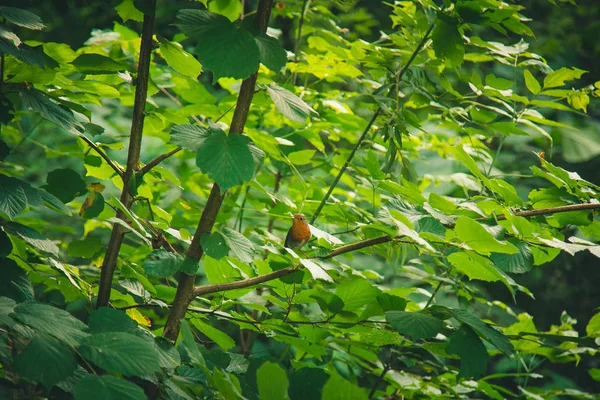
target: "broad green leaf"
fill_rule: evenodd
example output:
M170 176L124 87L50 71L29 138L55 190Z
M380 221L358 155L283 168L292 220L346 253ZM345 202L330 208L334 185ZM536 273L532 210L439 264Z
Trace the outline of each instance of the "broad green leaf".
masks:
M493 74L488 74L485 78L485 85L498 90L507 90L511 88L514 84L515 83L511 80L506 79L497 77Z
M37 333L27 345L23 351L15 357L15 371L22 377L35 382L39 382L48 390L57 383L70 376L77 367L77 363L74 355L69 347L65 344L51 336L43 333Z
M159 359L159 363L162 368L169 369L173 369L178 367L181 363L181 358L179 353L171 343L169 340L163 337L156 337L154 340L154 347Z
M432 35L433 47L437 57L446 60L448 67L454 68L459 67L463 61L465 51L462 36L458 28L458 20L450 22L446 19L442 20L438 19Z
M105 307L101 307L90 314L88 322L90 333L119 332L135 333L138 329L138 323L132 319L123 311Z
M563 67L558 70L554 71L547 75L544 79L544 90L555 87L563 86L567 80L568 81L581 78L582 75L588 72L574 67L570 68Z
M68 255L74 257L91 258L102 250L106 250L106 244L101 241L97 239L88 237L84 240L74 240L68 244Z
M531 73L529 70L524 70L524 77L525 83L530 92L534 94L534 95L538 94L541 90L541 86L537 80Z
M127 65L116 61L109 57L98 54L81 54L74 60L72 62L79 72L86 74L109 74L127 70Z
M267 86L267 91L274 104L281 113L292 121L303 122L312 114L319 114L301 99L291 92L273 83Z
M236 345L235 341L231 338L224 332L198 319L192 319L191 324L195 327L202 333L224 350L228 350L232 349Z
M123 332L108 332L106 333L97 333L90 336L83 340L79 350L80 354L85 358L100 367L112 372L116 372L129 376L143 376L151 374L160 370L159 359L152 343L132 334Z
M385 312L386 319L390 324L393 329L404 335L409 335L413 340L434 338L443 328L443 321L431 315L420 312L408 312L395 310Z
M209 11L222 15L228 18L232 22L236 20L240 17L242 10L242 3L234 0L213 0L208 3L208 7Z
M586 328L586 334L591 337L596 337L600 336L600 313L596 313L590 320L587 325Z
M40 18L35 14L31 12L24 9L4 6L0 6L0 16L4 18L8 22L28 29L35 30L40 30L45 27Z
M511 254L518 253L518 249L515 246L508 242L499 241L478 222L466 216L460 216L456 222L455 231L458 238L472 249L483 255L488 255L492 252Z
M376 301L378 295L382 292L374 286L368 281L360 278L356 278L352 280L348 280L338 285L336 288L335 294L341 298L344 303L344 311L354 311L371 303Z
M4 296L14 300L18 303L33 301L34 297L33 287L24 270L19 267L13 259L5 258L0 258L0 269L2 272L2 280L0 280L0 296Z
M175 125L171 132L171 136L170 143L172 143L187 150L195 152L210 135L215 134L221 130L216 129L206 128L189 124Z
M40 91L33 89L29 90L21 91L20 96L24 107L40 113L43 117L72 133L79 134L79 130L83 130L81 123L76 120L71 110L65 108L57 104Z
M162 38L159 38L159 43L160 53L170 67L171 67L176 71L184 75L194 79L198 77L202 71L202 66L191 54L187 52L176 42L170 42Z
M227 245L233 252L237 258L246 263L252 262L254 258L254 246L251 241L244 236L240 233L235 230L231 229L227 227L224 227L221 232L225 241Z
M390 293L383 293L377 296L377 302L381 307L383 311L394 311L392 310L400 311L404 311L408 302L404 298L389 294Z
M300 151L293 152L289 154L288 153L288 158L293 164L298 165L304 165L309 164L316 151L317 150L302 150Z
M17 179L0 174L0 211L6 215L11 219L13 218L21 212L27 207L28 201L25 191L21 185L21 181Z
M224 131L214 130L201 144L197 151L196 158L196 164L202 172L207 173L220 187L222 191L242 183L251 179L254 173L254 160L249 147L250 141L246 136L235 134L226 135Z
M259 396L261 400L280 400L289 399L288 393L289 381L285 369L278 364L267 361L257 370L256 375Z
M307 367L296 370L291 368L290 372L290 386L288 390L289 395L292 400L317 399L321 399L321 394L325 384L329 377L329 376L323 369ZM310 384L305 384L310 381Z
M314 279L320 279L329 282L333 282L333 280L325 270L320 266L316 263L310 260L306 259L300 259L301 264L308 269Z
M471 279L476 279L490 282L499 281L506 282L506 278L496 269L492 261L489 259L473 252L456 252L451 254L447 257L448 261L460 272L466 275Z
M517 273L517 274L529 272L533 266L533 257L529 245L525 242L524 242L511 238L507 241L513 244L519 251L514 254L508 254L496 253L492 254L491 259L496 266L502 270L509 273Z
M173 275L180 269L182 261L182 257L175 253L170 252L163 249L159 249L151 252L144 260L144 272L148 277L163 278L167 278Z
M3 224L3 229L9 234L17 236L29 244L41 251L50 254L54 256L58 256L59 250L55 244L37 231L24 225L14 222L7 222Z
M203 252L207 255L217 260L218 260L227 255L229 251L229 247L223 234L220 233L220 232L204 233L200 240Z
M123 0L119 5L115 7L115 9L121 18L123 22L130 20L141 22L143 21L143 13L136 8L135 8L133 0Z
M227 18L221 15L204 10L183 9L178 12L176 17L178 22L176 25L188 36L202 40L206 40L204 34L212 29L223 27L228 27L232 24Z
M89 335L84 331L87 331L87 326L67 312L47 304L35 303L23 303L18 305L11 316L18 321L35 329L39 332L43 332L55 337L65 343L71 346L76 346Z
M488 324L484 322L476 316L465 310L457 309L450 309L452 316L462 323L471 327L477 334L490 343L507 356L511 356L514 352L514 349L507 337L497 330L493 328Z
M367 390L360 387L346 380L334 371L331 376L324 385L321 398L323 400L368 400Z
M259 52L260 62L273 71L278 72L284 67L287 61L287 53L277 39L259 32L252 32Z
M12 299L7 297L0 296L0 327L12 327L16 322L9 316L14 310L15 305L16 307L16 302Z
M48 185L45 189L61 201L61 202L66 203L83 194L87 193L87 186L79 174L70 168L66 168L62 169L57 169L49 172L46 181Z
M92 375L90 374L79 381L74 390L75 400L144 400L148 398L140 387L129 381L110 375Z
M455 332L450 336L446 351L449 353L459 355L461 362L459 377L476 378L482 375L486 372L489 359L487 351L481 340L474 332L471 328L466 325L462 325L459 330Z
M199 267L199 263L196 259L189 257L186 256L183 260L180 267L180 270L185 273L189 275L195 275L197 272Z
M204 365L205 363L204 358L201 353L196 342L188 322L182 319L181 324L180 335L179 339L177 343L177 347L182 355L183 356L193 363L199 365Z

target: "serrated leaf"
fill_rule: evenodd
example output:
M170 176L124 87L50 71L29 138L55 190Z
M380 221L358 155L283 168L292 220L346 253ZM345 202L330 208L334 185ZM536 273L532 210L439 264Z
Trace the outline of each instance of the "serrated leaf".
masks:
M246 137L241 135L235 134L226 135L224 131L214 130L201 144L197 151L196 158L196 164L202 172L207 173L220 187L222 191L242 183L251 179L254 173L254 160L249 147L250 140Z
M474 332L471 328L466 325L462 325L460 329L451 335L446 350L449 353L458 355L461 360L459 378L463 377L470 378L477 378L486 372L489 359L487 351L480 338Z
M87 330L87 326L66 311L57 308L46 304L36 303L21 303L15 308L15 312L11 316L18 321L35 329L39 332L43 332L55 337L60 340L69 345L75 347L88 335L85 331Z
M154 347L159 359L160 368L171 369L177 368L181 364L181 360L179 352L175 348L168 339L161 337L156 337L154 340Z
M123 22L130 20L141 22L143 21L143 13L138 10L134 5L133 0L123 0L119 5L115 7L115 10L121 18Z
M69 377L77 367L77 363L74 355L69 347L52 336L42 333L37 333L21 353L16 356L14 362L15 371L22 377L35 382L39 382L48 390L57 383Z
M188 322L185 320L181 321L180 337L177 343L177 347L182 355L184 355L193 363L199 365L204 365L205 363L204 358L201 353L196 342Z
M26 208L28 203L26 194L20 184L20 180L0 174L0 211L12 219Z
M335 294L341 298L345 305L344 308L345 311L353 311L358 309L375 301L376 301L378 295L382 292L366 280L357 278L355 279L346 281L337 286L336 289Z
M202 127L196 125L186 124L173 126L170 136L171 136L170 143L174 144L184 149L191 151L197 151L205 140L212 134L214 134L221 130Z
M390 324L394 330L398 331L401 334L411 336L413 340L433 338L443 330L443 321L431 315L420 312L407 312L394 310L385 312L386 319Z
M152 343L132 334L123 332L110 332L106 333L99 333L91 335L83 340L79 349L81 355L98 366L112 372L121 373L128 376L145 376L160 371L159 359Z
M35 14L31 12L24 9L4 6L0 6L0 16L9 22L22 27L33 30L40 30L45 27L40 18Z
M498 240L479 223L471 218L464 216L460 216L456 223L455 230L457 237L470 247L470 248L483 255L488 255L492 252L511 254L518 253L518 249L515 246L508 242L503 242Z
M200 240L203 252L207 255L213 258L218 260L227 255L229 251L229 248L225 238L220 232L204 233Z
M240 233L234 230L227 227L222 228L222 234L225 241L227 245L240 260L246 263L252 262L254 258L254 246L251 241L244 236Z
M182 257L175 253L167 251L163 249L159 249L151 252L144 260L144 272L147 277L166 278L171 276L177 272L180 268L183 260Z
M16 307L16 302L12 299L4 296L0 296L0 327L12 327L16 322L9 316L14 310L15 305Z
M123 311L105 307L101 307L90 314L88 322L89 330L92 333L117 332L124 332L133 333L138 330L138 323L132 319Z
M79 381L76 386L74 392L75 400L146 400L147 398L142 388L129 381L109 375L88 375Z
M465 310L455 309L450 309L450 312L455 319L469 326L484 339L493 345L504 354L508 357L514 353L514 348L506 336L483 321L476 316Z
M170 42L162 38L159 38L159 43L160 53L170 67L181 74L196 79L202 71L202 66L193 56L193 55L187 52L178 44L174 42Z
M496 253L492 254L491 259L495 265L505 272L518 274L528 272L533 268L533 256L529 246L526 242L522 242L511 237L508 241L514 245L520 252L513 254L504 254Z
M287 61L287 53L277 39L259 32L252 32L258 49L260 62L273 71L276 72L280 71L285 65Z
M455 68L460 66L463 61L465 51L462 36L458 28L458 20L454 23L450 23L445 20L438 20L435 27L432 35L433 45L436 55L439 58L445 59L449 67Z
M289 381L285 369L278 364L267 361L262 364L260 368L256 371L257 386L260 399L265 400L276 400L289 399L288 393Z
M316 111L293 93L273 83L267 86L267 91L270 97L277 108L283 115L292 120L298 122L303 122L312 114L319 115Z
M71 110L62 107L55 103L40 91L33 89L29 90L19 92L24 107L40 113L43 117L72 133L79 134L79 130L83 130L81 123L76 120Z
M58 256L59 250L55 244L37 231L24 225L14 222L7 222L3 224L3 229L9 234L17 236L34 247L46 253L48 253L54 256Z
M34 297L33 287L26 274L12 259L6 258L2 258L0 261L0 269L2 272L2 280L0 280L0 296L4 296L14 300L18 303L33 301Z

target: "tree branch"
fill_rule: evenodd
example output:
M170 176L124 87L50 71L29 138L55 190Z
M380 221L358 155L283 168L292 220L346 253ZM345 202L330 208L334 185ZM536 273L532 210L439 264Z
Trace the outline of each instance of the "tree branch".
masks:
M144 166L139 170L139 174L142 176L149 172L150 170L159 164L164 160L172 156L182 150L182 148L178 147L168 152L157 157Z
M122 178L123 178L124 173L122 169L110 159L106 153L89 138L82 134L77 135L84 141L93 149L97 152L99 156L103 158L114 171Z
M184 318L188 307L193 297L195 275L181 274L173 305L168 317L163 334L168 339L175 341L179 333L180 327L180 320ZM220 192L220 187L215 183L212 188L203 213L189 248L185 255L191 259L199 261L204 253L199 240L204 233L209 233L212 229L224 198L224 193ZM252 100L258 72L256 72L242 82L236 106L230 128L230 134L242 134L245 125ZM258 5L256 17L258 31L264 33L266 32L274 0L261 0Z
M311 218L310 223L313 224L325 205L329 197L339 182L345 171L349 165L359 147L360 147L362 143L376 119L383 110L380 106L375 112L370 121L355 145L350 154L319 205L317 209ZM427 41L435 25L432 23L419 44L412 54L408 61L398 74L396 76L396 83L403 77L407 70L423 47Z
M554 214L558 213L575 211L592 210L600 209L600 203L584 203L582 204L574 204L543 209L521 211L515 212L511 215L516 216L529 217L536 216ZM500 215L495 219L500 220L505 220L507 215Z
M152 39L154 20L154 12L156 5L156 0L152 0L151 4L152 10L152 15L144 15L142 31L140 53L138 67L138 73L128 153L126 169L122 176L123 188L120 200L123 205L129 209L133 202L133 197L130 191L130 183L133 176L138 167L140 157L145 105L147 98L150 60L152 48ZM109 304L112 280L125 230L121 224L114 224L110 239L102 265L98 296L97 307L105 307ZM116 216L121 219L125 219L125 214L119 210Z

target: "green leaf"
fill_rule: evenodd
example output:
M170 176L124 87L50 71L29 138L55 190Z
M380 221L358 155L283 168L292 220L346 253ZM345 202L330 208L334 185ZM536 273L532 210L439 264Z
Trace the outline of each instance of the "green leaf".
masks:
M91 258L102 250L106 250L106 244L101 241L97 239L88 237L84 240L77 240L71 241L68 245L68 255L74 257Z
M460 216L456 223L455 230L457 237L472 249L483 255L488 255L492 252L511 254L518 253L518 250L512 243L499 241L479 223L468 217L464 216Z
M470 327L479 335L484 339L493 345L505 355L510 356L514 353L514 349L507 337L477 317L466 310L454 309L450 309L450 312L454 318Z
M368 397L365 389L359 387L343 378L335 372L334 372L324 385L321 398L323 400L367 400Z
M205 323L198 319L194 319L190 321L199 331L215 343L224 350L229 350L236 346L236 342L225 333L217 329L210 325Z
M20 94L23 106L41 114L45 118L66 130L75 134L80 134L79 130L83 130L81 123L76 120L71 110L68 109L57 104L51 100L41 92L32 88L31 90L21 91Z
M316 151L317 150L302 150L300 151L293 152L289 154L288 153L288 158L293 164L298 165L304 165L309 164Z
M46 333L56 338L73 347L78 345L88 334L86 333L87 327L84 323L74 317L66 311L57 308L46 304L36 303L21 303L15 308L15 312L10 316L18 321L35 329L39 332Z
M174 347L169 340L163 337L156 337L154 340L154 347L157 353L159 359L159 363L162 368L169 369L173 369L178 367L181 363L181 358L179 353Z
M19 8L0 6L0 16L9 22L22 27L33 30L40 30L45 27L40 18L35 14L29 11Z
M174 25L179 27L184 34L190 37L196 38L200 40L204 40L204 34L208 31L217 27L227 27L231 25L231 22L225 17L221 15L203 10L183 9L178 12L176 18L178 23Z
M273 71L276 72L280 71L285 65L287 61L287 53L280 43L277 39L260 32L252 32L259 52L260 62Z
M79 174L70 168L66 168L62 169L57 169L49 172L46 181L48 185L45 189L57 198L63 203L67 203L81 195L87 193L87 186Z
M514 254L504 254L496 253L492 254L491 259L495 265L505 272L519 274L529 272L533 266L533 256L529 246L526 242L524 242L511 238L507 241L511 243L520 251Z
M596 313L590 320L587 325L586 328L586 334L591 337L600 337L600 313Z
M144 260L144 272L146 276L158 278L168 278L177 272L180 268L183 260L182 257L175 253L167 251L163 249L159 249L151 252Z
M223 15L227 17L230 21L234 21L240 18L241 13L242 9L242 5L239 1L233 0L212 0L208 5L209 11Z
M138 323L131 318L123 311L105 307L101 307L90 314L88 322L90 333L121 332L135 333L138 329Z
M344 311L353 311L371 303L376 301L377 297L382 292L366 280L358 278L345 281L336 287L335 294L341 298L344 303Z
M562 143L563 150L562 155L567 162L572 163L577 163L589 161L600 154L600 131L590 129L586 129L578 132L573 132L569 130L561 130Z
M4 296L12 299L19 303L33 301L34 297L33 287L26 274L12 259L2 258L0 261L0 269L2 272L2 280L0 280L0 296Z
M225 238L220 232L204 233L200 240L203 252L207 255L213 258L218 260L227 255L229 251L229 248Z
M191 54L187 52L176 42L170 42L162 38L159 38L159 43L160 53L170 67L181 74L196 79L202 71L202 66Z
M558 70L552 72L545 77L544 82L544 90L555 87L563 86L567 80L568 81L578 79L584 74L588 72L574 67L570 68L563 67Z
M15 305L16 307L16 302L12 299L7 297L0 296L0 327L12 327L16 322L9 316L14 310Z
M205 365L204 357L203 357L197 344L188 322L186 320L182 320L181 323L180 336L178 341L177 346L180 352L188 360L195 364L200 365Z
M458 28L458 21L452 20L452 24L446 20L438 19L432 35L433 44L433 48L437 57L446 60L448 67L453 68L459 67L463 61L465 51L462 36Z
M254 160L249 147L250 140L246 137L241 135L235 134L226 135L224 131L214 130L201 144L197 151L196 160L196 164L202 172L207 173L220 187L222 191L242 183L251 179L254 173Z
M76 386L74 392L75 400L146 400L147 398L143 390L132 382L109 375L88 375L79 381Z
M222 230L222 234L224 238L227 245L240 260L246 263L252 262L254 258L254 246L251 241L244 236L240 233L235 230L231 229L225 226Z
M470 327L466 325L462 325L459 330L455 332L450 336L446 351L451 354L455 354L459 356L461 360L461 364L460 368L459 377L476 378L482 375L486 372L489 359L487 351L481 340Z
M303 122L312 114L319 114L301 99L291 92L273 83L267 86L267 91L270 97L277 108L282 114L293 121L299 122Z
M535 77L528 70L524 70L524 77L525 83L530 92L536 95L541 91L541 86Z
M471 279L476 279L490 282L499 281L507 282L504 277L495 267L492 261L473 252L456 252L451 254L447 257L448 261L460 272L465 274Z
M115 9L122 20L124 22L131 20L142 22L144 16L142 12L135 8L133 0L123 0L119 5L115 7Z
M12 219L26 208L28 203L26 194L24 189L21 185L21 181L17 179L0 174L0 211Z
M186 256L183 260L181 264L180 270L185 273L189 275L195 275L197 272L199 267L199 263L196 259L189 257Z
M17 236L34 247L43 252L48 253L54 256L58 256L59 250L57 246L51 241L35 230L24 225L14 222L7 222L3 224L4 230L9 234Z
M51 336L43 333L37 333L21 353L15 357L15 370L21 377L35 382L39 382L48 390L57 383L69 377L77 367L77 363L74 355L68 346Z
M160 370L159 359L152 342L150 342L132 334L123 332L108 332L106 333L97 333L90 336L83 340L79 350L81 355L98 366L109 371L114 372L121 373L128 376L143 376L151 374Z
M377 302L381 307L383 311L391 311L395 310L402 311L405 309L408 302L404 298L389 294L390 293L383 293L377 296Z
M278 400L289 399L288 393L289 381L285 369L278 364L267 361L268 362L263 363L256 373L258 392L261 400Z
M219 129L207 128L189 124L175 125L171 132L171 138L170 143L171 143L190 151L197 151L208 137L213 134L218 134Z
M84 74L109 74L127 70L127 65L116 61L109 57L98 54L81 54L71 63L76 67L78 71Z
M290 373L291 383L288 390L291 400L320 399L322 398L321 394L325 384L329 377L329 376L323 369L307 367L296 370L291 368ZM306 383L310 381L310 385Z
M390 324L392 328L401 334L411 336L413 340L433 338L443 330L443 321L431 315L420 312L408 312L395 310L385 312L386 319Z

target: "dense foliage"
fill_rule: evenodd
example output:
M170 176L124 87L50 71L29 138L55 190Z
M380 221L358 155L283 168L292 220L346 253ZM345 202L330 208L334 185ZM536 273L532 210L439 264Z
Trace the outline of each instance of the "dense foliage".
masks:
M203 0L174 9L173 3L150 0L124 0L114 8L112 29L96 29L79 49L60 42L20 39L30 30L43 30L44 22L30 10L0 6L0 273L0 397L69 399L220 398L226 399L517 398L595 398L594 384L599 380L600 313L586 303L587 320L577 320L558 305L538 300L526 281L550 282L545 273L554 260L585 254L592 267L600 256L600 186L552 162L561 157L575 164L600 155L600 145L585 118L591 99L600 95L600 83L573 65L553 65L530 49L532 11L512 2L497 0L416 0L364 5L350 0L235 1ZM314 240L301 250L282 249L293 212L307 215ZM547 310L554 318L551 326L540 326L522 304ZM546 7L570 8L572 2L548 0Z

